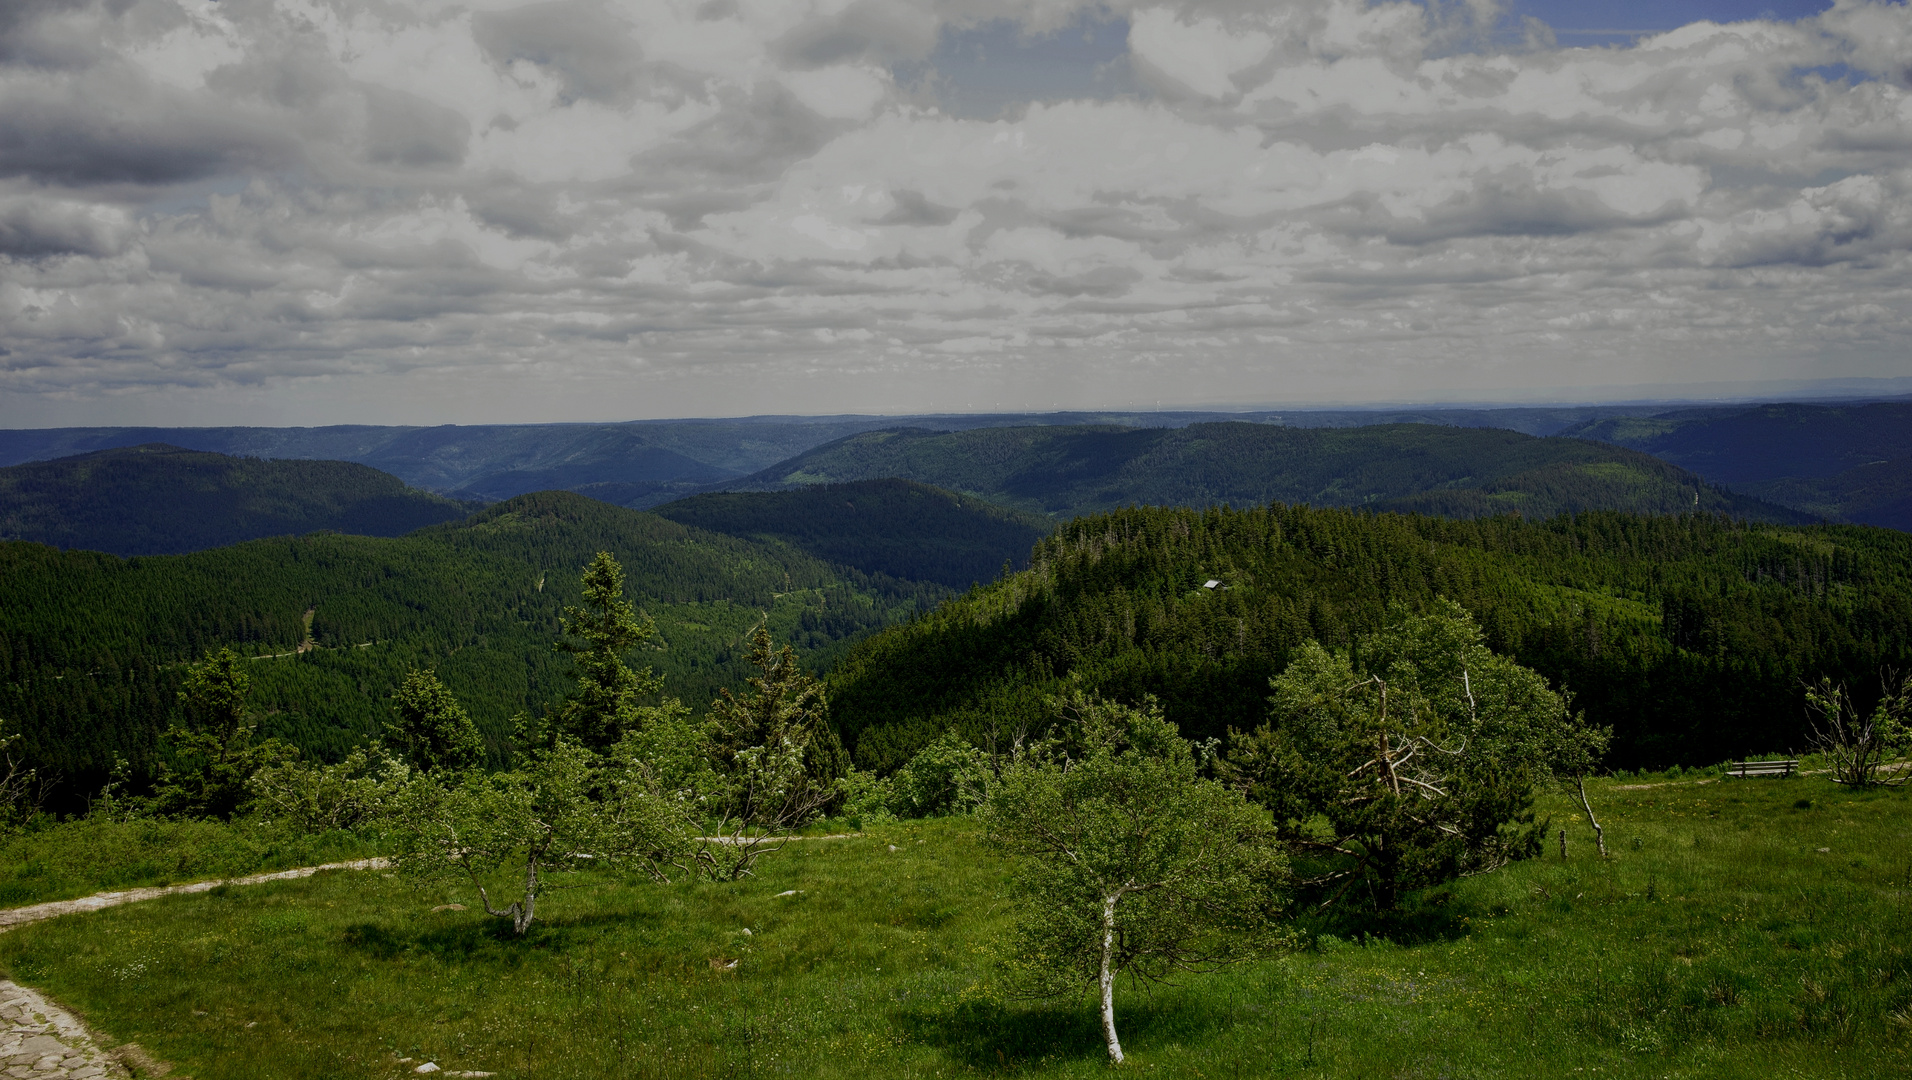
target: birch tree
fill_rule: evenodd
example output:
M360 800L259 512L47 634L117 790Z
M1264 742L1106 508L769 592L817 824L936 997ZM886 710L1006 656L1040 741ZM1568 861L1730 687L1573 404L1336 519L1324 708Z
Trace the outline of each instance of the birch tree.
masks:
M1825 678L1806 688L1806 702L1813 745L1826 756L1834 782L1860 787L1876 785L1894 786L1906 783L1912 774L1904 765L1892 770L1886 762L1912 743L1912 677L1886 672L1881 674L1882 694L1871 713L1863 713L1854 703L1844 684Z
M1137 710L1079 694L1059 704L1064 720L1055 736L1014 759L992 786L980 812L993 841L1016 860L1014 891L1020 911L1008 964L1014 990L1032 996L1053 996L1092 987L1098 998L1102 1031L1112 1063L1125 1061L1116 1023L1113 988L1120 975L1147 982L1202 971L1255 955L1279 907L1287 865L1266 813L1215 781L1200 776L1192 749L1152 702Z
M686 843L681 812L654 789L647 776L630 761L608 760L565 736L551 746L530 751L520 769L487 775L467 773L448 784L436 775L415 775L394 800L390 816L397 870L417 883L459 879L474 889L486 914L510 921L514 934L525 935L535 920L540 899L585 868L634 870L662 881L684 859Z

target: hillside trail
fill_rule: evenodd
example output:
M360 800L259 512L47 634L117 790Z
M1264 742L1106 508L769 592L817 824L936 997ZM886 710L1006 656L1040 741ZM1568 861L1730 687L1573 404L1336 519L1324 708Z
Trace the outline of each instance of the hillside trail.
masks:
M390 864L386 858L365 859L320 865L230 879L209 880L177 885L149 887L99 893L76 899L50 902L10 909L0 909L0 933L25 924L72 913L95 911L114 906L171 895L207 892L217 887L250 885L308 877L322 871L383 869Z

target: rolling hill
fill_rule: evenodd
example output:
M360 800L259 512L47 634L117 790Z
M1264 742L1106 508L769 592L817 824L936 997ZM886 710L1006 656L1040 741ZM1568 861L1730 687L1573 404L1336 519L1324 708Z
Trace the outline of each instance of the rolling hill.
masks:
M656 507L652 512L683 524L753 540L784 543L827 561L909 580L933 581L957 589L996 579L1004 566L1026 567L1031 547L1054 528L1053 520L911 481L891 478L809 486L790 491L705 494Z
M1775 404L1733 409L1679 410L1641 418L1599 418L1566 429L1573 436L1600 440L1653 454L1738 491L1833 520L1912 530L1912 403L1894 402L1845 405Z
M124 556L186 553L266 537L324 530L390 537L466 515L473 507L408 487L397 478L364 465L338 461L268 461L185 450L162 444L146 444L0 469L0 539L33 541L61 548L101 551Z
M1580 406L1557 408L1354 410L1293 410L1234 413L1198 412L1069 412L1042 414L959 414L906 417L856 415L500 425L154 428L110 427L0 430L0 466L156 442L209 452L273 459L330 459L370 464L424 490L495 500L542 488L577 490L606 501L642 508L690 494L718 480L745 476L827 442L864 431L912 425L949 431L983 427L1098 425L1169 427L1231 419L1303 427L1339 427L1401 422L1501 427L1543 435L1600 417L1640 411L1616 406Z
M1421 611L1440 597L1461 603L1478 618L1489 644L1568 688L1591 722L1614 727L1611 767L1711 764L1737 754L1805 751L1804 685L1822 675L1845 681L1865 711L1878 696L1880 672L1912 662L1912 535L1848 525L1774 526L1703 514L1651 516L1598 512L1538 521L1507 516L1470 520L1276 505L1242 510L1138 508L1073 519L1037 548L1031 568L955 598L931 614L868 639L829 674L832 717L860 767L891 770L945 731L954 730L985 749L1002 750L1042 729L1052 696L1077 687L1131 702L1153 694L1189 739L1226 738L1231 727L1251 731L1266 716L1269 681L1306 639L1358 654L1364 637L1394 620L1393 604Z
M567 690L569 659L554 650L562 606L579 602L579 571L597 550L611 550L627 571L627 593L657 621L660 649L645 659L666 677L665 692L700 710L722 686L740 686L748 672L746 634L764 619L779 642L793 642L812 666L827 667L856 637L931 609L949 590L835 567L787 545L754 543L558 491L507 500L466 518L391 539L326 533L261 540L191 554L131 558L0 541L0 716L20 723L29 760L63 781L64 805L101 782L116 755L150 774L158 736L174 715L183 663L225 644L253 658L261 734L279 736L321 756L335 756L379 730L393 690L410 666L435 666L497 747L513 713L547 708Z
M1060 518L1132 505L1258 505L1273 501L1473 517L1512 512L1535 518L1589 510L1620 510L1643 513L1714 512L1773 522L1805 522L1808 515L1715 488L1684 470L1643 453L1583 440L1535 437L1505 430L1409 424L1340 428L1301 428L1232 422L1196 424L1176 429L1069 426L978 429L954 432L902 429L857 434L811 450L727 487L766 491L884 477L906 478Z

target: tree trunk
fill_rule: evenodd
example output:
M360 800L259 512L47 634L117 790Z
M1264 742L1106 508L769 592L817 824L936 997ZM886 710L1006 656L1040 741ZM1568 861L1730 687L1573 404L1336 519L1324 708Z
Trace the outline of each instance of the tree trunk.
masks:
M1596 819L1584 787L1584 777L1576 777L1578 793L1584 811L1595 834L1599 855L1603 858L1607 857L1608 853L1604 843L1603 829Z
M1100 973L1101 1015L1103 1031L1112 1063L1120 1066L1125 1060L1116 1029L1113 1005L1113 981L1116 973L1112 965L1116 904L1122 893L1121 889L1105 897L1103 908L1103 935Z
M526 933L534 918L538 881L536 856L527 857L525 892L521 902L513 906L513 923L515 935L521 936Z

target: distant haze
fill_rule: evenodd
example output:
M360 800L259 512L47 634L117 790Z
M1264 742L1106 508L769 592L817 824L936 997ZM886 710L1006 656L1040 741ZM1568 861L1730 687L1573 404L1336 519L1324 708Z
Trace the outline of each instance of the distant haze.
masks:
M1046 0L14 0L0 4L0 426L422 424L793 414L1138 410L1396 402L1522 402L1799 396L1758 387L1902 393L1912 372L1912 11L1903 1L1567 0L1204 0L1169 6Z

